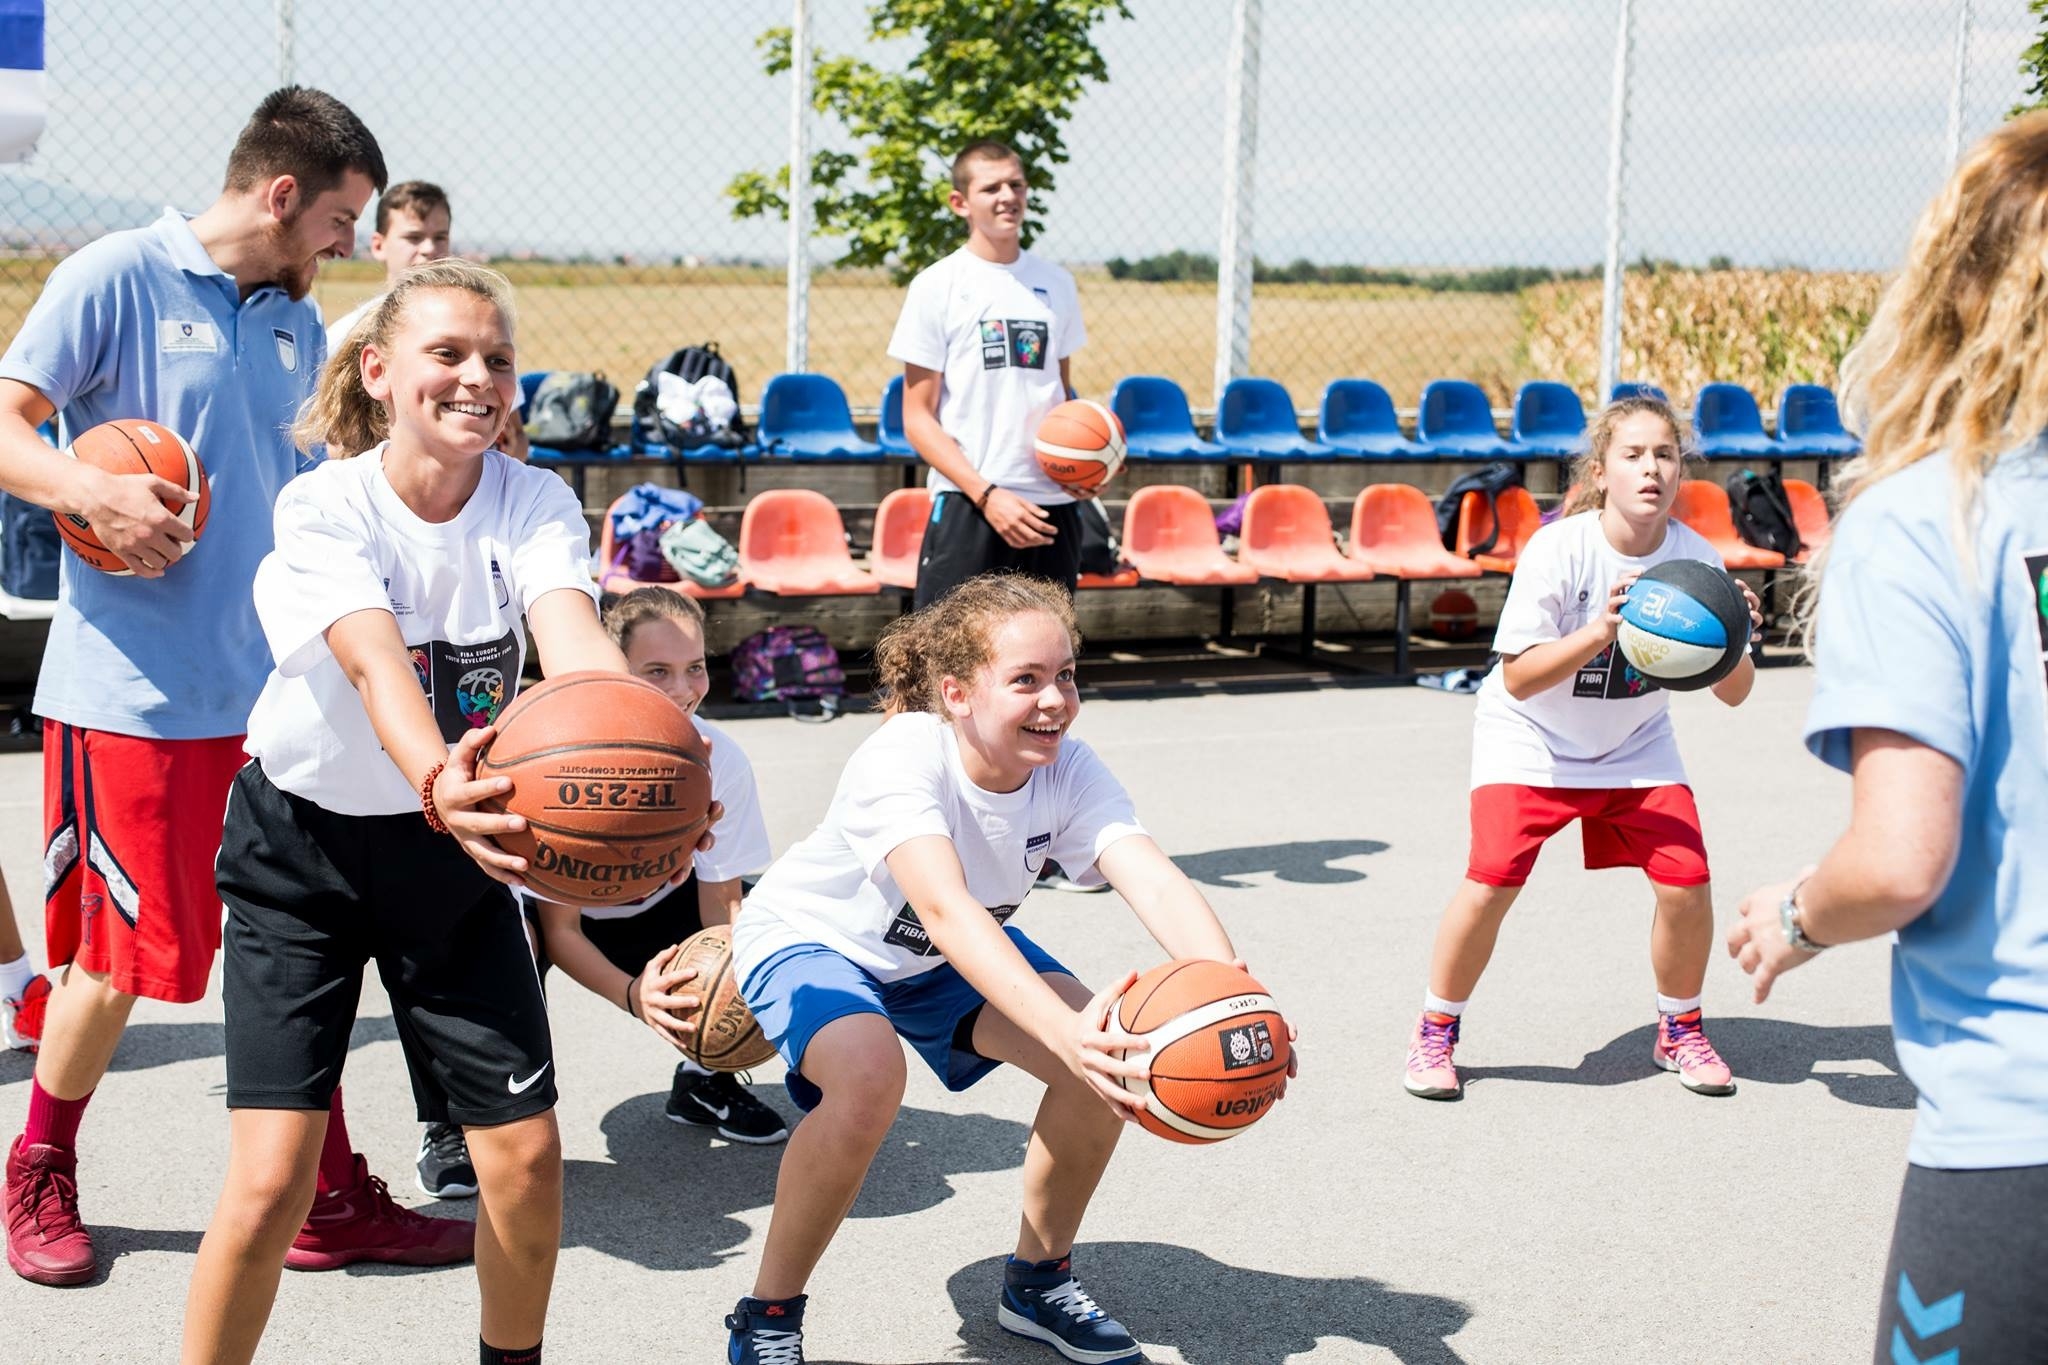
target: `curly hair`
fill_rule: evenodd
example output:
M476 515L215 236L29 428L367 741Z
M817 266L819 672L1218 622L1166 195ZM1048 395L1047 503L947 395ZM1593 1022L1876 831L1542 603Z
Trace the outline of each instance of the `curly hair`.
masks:
M1064 628L1077 655L1082 642L1071 599L1063 589L1048 580L997 572L970 578L931 604L889 624L875 646L876 691L888 716L913 711L943 712L939 686L946 677L969 681L993 660L995 633L1006 620L1024 613L1043 612Z

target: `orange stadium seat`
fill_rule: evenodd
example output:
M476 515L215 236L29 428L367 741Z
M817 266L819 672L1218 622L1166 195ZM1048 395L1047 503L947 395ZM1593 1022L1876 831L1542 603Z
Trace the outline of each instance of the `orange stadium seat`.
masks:
M1794 563L1806 563L1826 545L1832 534L1831 520L1825 497L1816 486L1803 480L1785 479L1784 488L1793 513L1794 521L1804 547L1793 559Z
M1726 490L1710 480L1688 479L1683 482L1673 508L1673 515L1710 542L1730 569L1765 569L1782 567L1786 561L1783 555L1749 545L1737 534Z
M1378 484L1362 489L1354 505L1349 552L1351 558L1372 568L1377 573L1408 579L1474 578L1483 575L1479 565L1443 549L1434 509L1427 495L1417 488L1406 484Z
M1206 499L1194 489L1177 485L1153 485L1135 490L1126 508L1123 553L1144 579L1186 586L1250 585L1258 580L1258 570L1232 560L1223 553L1213 513Z
M1469 547L1482 543L1494 529L1494 517L1481 493L1467 492L1461 500L1455 541L1457 553L1468 558L1483 570L1511 574L1529 539L1540 526L1540 513L1532 495L1523 487L1510 487L1498 494L1499 535L1486 553L1472 554Z
M1369 565L1346 558L1337 549L1328 512L1319 493L1298 485L1278 484L1255 488L1245 506L1238 561L1262 575L1294 583L1357 582L1375 577Z
M811 489L773 489L756 495L744 510L738 545L742 577L753 586L780 596L870 595L879 592L881 583L852 562L842 518L831 500Z
M622 594L644 586L658 586L667 587L699 600L725 600L743 597L748 585L744 569L733 583L717 588L704 587L687 578L653 583L634 580L622 570L611 568L616 551L612 528L612 512L621 500L616 500L601 518L599 548L597 558L597 574L601 592Z
M922 540L930 517L931 497L927 488L900 488L887 494L877 508L873 536L873 550L870 561L872 574L884 585L915 591Z

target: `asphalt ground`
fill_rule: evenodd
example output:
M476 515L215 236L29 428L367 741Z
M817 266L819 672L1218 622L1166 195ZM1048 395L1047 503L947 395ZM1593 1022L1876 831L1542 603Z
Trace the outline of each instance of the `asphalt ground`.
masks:
M1844 947L1790 978L1758 1009L1734 964L1717 956L1705 989L1709 1031L1741 1083L1730 1099L1696 1097L1650 1065L1649 897L1638 873L1583 871L1575 833L1553 842L1514 913L1465 1023L1463 1102L1423 1103L1398 1085L1437 913L1463 870L1471 700L1415 688L1090 702L1076 725L1130 787L1144 821L1214 903L1244 955L1301 1030L1304 1073L1287 1100L1240 1139L1197 1150L1128 1130L1083 1231L1076 1271L1162 1365L1261 1365L1265 1362L1842 1362L1868 1359L1913 1099L1889 1044L1885 947ZM779 1149L732 1145L662 1118L672 1054L618 1010L557 978L551 985L567 1167L566 1230L546 1343L551 1361L724 1361L723 1315L750 1286L770 1210ZM1000 1259L1014 1237L1020 1157L1036 1096L1029 1077L1002 1072L955 1096L914 1062L903 1114L811 1287L807 1344L812 1365L1054 1361L993 1325ZM81 1199L104 1264L92 1285L53 1291L0 1275L0 1360L28 1362L173 1361L192 1257L218 1192L227 1139L218 990L194 1007L143 1003L81 1132ZM1811 859L1846 821L1848 785L1797 744L1811 675L1779 667L1736 712L1699 693L1673 703L1707 831L1723 928L1742 893ZM469 1269L286 1274L260 1358L280 1362L466 1362L474 1359L477 1287ZM873 715L818 726L763 719L729 723L756 764L776 848L808 832ZM367 988L346 1079L356 1144L408 1203L418 1131L385 996ZM1162 957L1116 897L1036 892L1015 922L1096 983ZM26 911L39 885L39 759L0 755L0 865ZM17 1132L26 1107L29 1058L0 1053L0 1128ZM774 1064L755 1074L759 1092L793 1116Z

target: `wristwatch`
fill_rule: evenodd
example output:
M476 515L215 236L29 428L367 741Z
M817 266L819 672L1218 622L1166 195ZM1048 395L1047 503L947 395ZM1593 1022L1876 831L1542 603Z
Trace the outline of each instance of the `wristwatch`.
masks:
M1818 954L1828 946L1814 941L1805 934L1800 921L1801 909L1796 898L1806 882L1802 880L1794 884L1781 903L1780 910L1781 929L1788 944L1798 950L1809 955Z

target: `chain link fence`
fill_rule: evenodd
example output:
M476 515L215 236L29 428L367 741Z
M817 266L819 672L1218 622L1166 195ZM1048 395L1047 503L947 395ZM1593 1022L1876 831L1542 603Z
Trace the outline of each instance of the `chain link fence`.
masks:
M677 6L639 0L416 6L393 0L222 0L201 10L134 0L75 0L48 11L49 128L32 160L0 171L0 343L13 334L54 259L98 234L211 200L235 132L264 92L288 78L347 99L380 136L393 178L436 180L452 195L456 249L500 263L520 288L522 368L603 369L625 388L672 347L715 338L734 362L748 401L787 358L788 228L775 218L736 219L725 188L738 174L784 166L791 140L791 75L766 73L759 36L791 21L792 0ZM1619 7L1613 0L1259 0L1248 79L1252 283L1247 371L1281 379L1304 409L1338 376L1378 378L1407 407L1431 377L1471 377L1503 404L1526 378L1566 379L1591 400L1600 370L1601 264L1606 253ZM1633 7L1626 58L1620 249L1628 268L1620 370L1687 396L1709 378L1748 383L1764 401L1786 380L1829 381L1953 154L2020 98L2019 54L2032 38L2025 0L1704 0ZM1111 74L1079 100L1036 248L1077 273L1091 339L1074 366L1078 388L1099 396L1125 373L1165 374L1208 407L1218 374L1219 292L1235 0L1133 0L1094 32ZM842 381L856 409L872 408L895 367L884 351L903 293L884 269L837 270L838 241L812 239L806 364ZM873 40L863 0L811 0L813 49L901 67L920 39ZM379 288L381 268L361 255L324 269L316 296L332 318ZM809 125L817 148L855 150L847 130L820 114ZM935 176L954 148L931 148Z

